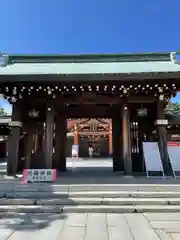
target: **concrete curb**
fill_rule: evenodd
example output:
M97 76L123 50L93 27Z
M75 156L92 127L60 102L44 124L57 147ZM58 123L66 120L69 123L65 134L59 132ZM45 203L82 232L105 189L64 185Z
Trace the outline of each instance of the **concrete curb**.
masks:
M180 199L174 198L144 198L140 199L136 198L71 198L65 199L61 198L63 199L41 199L36 201L36 204L39 205L98 205L117 206L121 206L134 205L132 206L139 205L175 205L180 206Z
M30 192L28 191L16 192L12 191L14 192L0 192L0 198L20 198L41 199L45 199L50 198L55 199L55 198L59 199L64 197L65 198L116 198L130 198L128 197L135 198L180 198L180 192L147 192L143 191L141 192L135 191L137 192L125 191L126 192L120 191L95 191L91 192L87 191L83 192L66 192L68 191L60 192Z
M3 205L9 206L12 205L28 205L30 206L35 204L36 202L36 200L34 199L13 199L1 198L0 201L0 206Z
M153 212L160 213L164 212L167 213L176 212L180 212L180 206L156 206L158 205L152 206L148 206L144 205L140 206L97 206L90 205L88 206L85 205L77 206L27 206L23 205L25 206L0 206L0 213L34 213L58 213L56 214L63 213L142 213Z
M141 191L162 192L171 191L176 192L180 192L180 184L163 184L163 180L161 184L109 184L63 184L41 183L33 183L29 184L13 183L5 182L1 183L0 181L0 192L25 192L23 191L32 192L52 192L50 191L62 192L66 191L69 192L100 191L115 191L113 192L122 191Z
M99 206L140 206L144 205L149 206L156 206L154 205L163 206L171 206L173 205L179 207L180 205L180 198L91 198L88 197L84 198L66 198L56 199L58 198L52 199L36 199L38 198L30 199L26 199L22 198L20 199L13 198L15 199L8 199L4 198L0 199L0 206L10 206L15 205L17 206L22 205L30 206L30 207L34 205L39 206L79 206L83 205L90 206L88 205Z
M172 206L148 206L145 205L141 206L100 206L102 207L96 206L74 206L76 207L70 206L66 206L63 208L63 212L72 213L82 213L86 212L95 213L136 213L155 212L167 212L180 212L180 206L176 207Z

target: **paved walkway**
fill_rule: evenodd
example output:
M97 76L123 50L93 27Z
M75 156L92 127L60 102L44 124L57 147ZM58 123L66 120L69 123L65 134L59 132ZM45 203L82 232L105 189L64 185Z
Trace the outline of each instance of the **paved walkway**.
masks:
M180 213L163 214L165 213L158 214L154 213L148 214L95 214L84 214L50 215L40 214L42 215L32 215L8 216L1 216L0 221L0 240L37 240L41 239L46 240L73 240L71 239L80 240L152 240L180 240Z

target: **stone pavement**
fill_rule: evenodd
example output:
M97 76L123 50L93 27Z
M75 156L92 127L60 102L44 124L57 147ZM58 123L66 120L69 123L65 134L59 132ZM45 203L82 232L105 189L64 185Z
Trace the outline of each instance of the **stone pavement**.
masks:
M180 240L180 213L168 213L159 214L155 213L139 214L116 214L118 213L110 214L87 213L83 214L67 214L53 215L43 214L33 215L25 214L0 216L0 240L37 240L41 239L46 240L73 240L71 239L80 240L145 240Z

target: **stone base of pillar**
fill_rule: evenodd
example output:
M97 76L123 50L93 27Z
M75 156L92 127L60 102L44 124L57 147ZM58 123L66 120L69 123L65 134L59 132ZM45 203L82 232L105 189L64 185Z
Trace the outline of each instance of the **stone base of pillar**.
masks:
M130 175L124 175L125 180L126 179L131 179L135 177L131 175Z

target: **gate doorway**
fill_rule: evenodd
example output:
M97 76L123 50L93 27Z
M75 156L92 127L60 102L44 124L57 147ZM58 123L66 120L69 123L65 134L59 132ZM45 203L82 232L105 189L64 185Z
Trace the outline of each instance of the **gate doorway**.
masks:
M76 119L74 118L70 118L72 119L67 119L67 142L66 147L67 157L72 157L72 146L74 145L78 145L78 151L79 149L78 156L81 158L89 158L89 150L91 147L92 151L92 158L106 158L111 157L112 153L112 138L111 119L107 118L80 118Z

